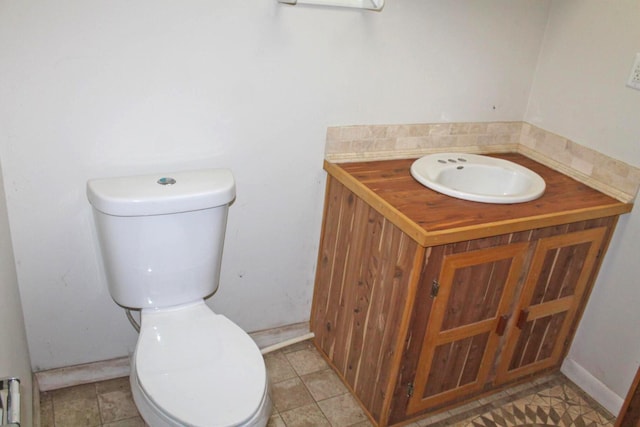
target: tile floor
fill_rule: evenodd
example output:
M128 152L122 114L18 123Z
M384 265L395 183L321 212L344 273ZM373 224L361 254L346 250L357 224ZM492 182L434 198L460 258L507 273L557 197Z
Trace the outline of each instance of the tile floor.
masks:
M485 399L480 399L478 408L471 408L467 405L454 413L455 410L449 411L449 417L440 421L436 415L418 424L422 427L441 427L445 426L468 427L512 427L535 426L590 427L613 427L616 418L607 411L563 375L558 373L550 375L530 383L508 389L509 395L504 397L495 395L490 398L491 402L482 404Z
M40 393L40 427L91 427L95 426L124 427L144 427L145 424L140 417L132 399L128 377Z
M271 385L271 395L274 405L273 412L268 427L296 427L300 426L321 427L363 427L372 425L347 389L310 342L303 342L266 355L265 360ZM144 427L145 423L141 419L133 402L127 377L41 393L40 423L42 427ZM456 425L449 422L458 414L465 413L467 418L470 411L477 411L489 404L502 402L511 393L522 393L527 385L499 393L488 399L481 399L466 406L442 413L411 424L407 427L420 427L434 425ZM529 387L541 385L532 383ZM557 378L553 381L566 381Z
M326 362L318 353L310 342L303 342L266 355L265 360L271 386L271 397L274 404L273 413L268 427L319 426L338 427L357 426L372 426L361 408ZM40 417L41 427L132 427L145 426L132 400L128 377L40 393Z

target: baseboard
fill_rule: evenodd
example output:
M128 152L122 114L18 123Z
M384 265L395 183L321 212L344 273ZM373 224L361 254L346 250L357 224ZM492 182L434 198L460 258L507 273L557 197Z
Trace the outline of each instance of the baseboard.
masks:
M309 321L299 323L253 332L249 334L256 343L260 349L262 349L309 333L310 329Z
M617 415L620 411L624 402L624 399L611 390L603 383L595 377L588 371L572 359L566 358L561 367L561 372L606 409L614 415Z
M130 372L129 356L114 359L48 370L35 373L36 380L40 391L49 391L72 386L108 380L128 376ZM303 322L255 332L249 334L261 349L309 333L309 322Z
M129 375L129 357L123 357L114 359L48 370L35 373L40 391L49 391L72 386L123 377Z

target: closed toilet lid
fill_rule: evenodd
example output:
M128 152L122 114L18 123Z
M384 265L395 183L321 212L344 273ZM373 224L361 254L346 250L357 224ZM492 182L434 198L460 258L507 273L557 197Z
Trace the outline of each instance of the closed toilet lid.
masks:
M145 394L168 415L183 424L191 426L234 426L250 418L260 406L266 389L266 372L262 355L253 340L239 327L222 315L214 314L203 301L191 305L157 311L143 310L142 314L140 334L134 356L138 380Z

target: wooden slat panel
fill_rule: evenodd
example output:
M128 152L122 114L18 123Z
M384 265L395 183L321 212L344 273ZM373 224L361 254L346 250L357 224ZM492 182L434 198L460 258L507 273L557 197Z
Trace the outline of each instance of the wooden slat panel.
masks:
M348 252L351 242L351 233L352 229L351 220L355 206L355 196L330 179L327 183L327 191L323 232L323 241L320 247L316 282L323 285L314 287L314 298L311 317L311 322L316 333L316 343L328 356L333 357L337 319L338 315L339 300L341 293L339 288L343 285L346 268L346 257L335 257L336 252ZM317 332L322 328L322 333Z
M548 331L545 335L543 340L540 345L536 360L546 360L552 357L555 350L559 335L565 322L565 318L569 311L558 312L558 313L552 316L548 327Z
M521 360L517 367L529 365L538 361L538 355L541 344L548 330L548 328L551 323L551 317L543 317L534 321L530 336L529 335Z
M548 301L552 301L562 296L569 296L575 294L575 287L583 267L583 263L590 248L590 243L586 242L581 244L558 248L548 252L545 261L545 265L549 267L549 271L545 268L541 274L532 299L532 304L537 304ZM550 272L545 276L544 274Z
M442 331L494 317L503 291L504 281L508 274L511 264L511 259L493 262L457 269L453 283L454 288L467 285L465 291L456 292L457 297L450 300L448 309L443 322Z
M483 333L483 334L440 345L435 349L434 356L433 368L430 373L424 393L423 397L426 398L452 390L475 382L478 378L482 356L487 346L489 333Z
M399 326L402 322L413 270L418 263L416 257L423 252L416 243L337 181L330 178L327 184L326 207L311 318L316 345L327 357L342 377L374 417L380 417L389 392L393 387L391 374L398 371L391 365L397 352Z
M438 277L445 254L451 254L452 245L425 248L423 266L417 289L410 322L410 327L405 340L405 349L396 384L392 401L393 403L389 420L393 424L406 418L406 408L409 398L407 392L409 383L413 383L418 367L418 359L426 334L425 332L435 299L430 296L432 280Z
M433 368L430 372L427 382L423 397L425 398L439 394L474 383L480 374L482 358L488 345L489 333L486 332L481 334L469 337L461 340L440 345L434 350Z
M465 362L465 365L459 380L459 385L465 385L470 384L477 380L481 370L482 357L486 348L487 348L489 337L489 333L474 336Z
M510 339L515 339L518 341L513 345L513 349L510 355L507 346L507 351L503 353L501 357L504 359L500 364L506 363L508 357L508 370L511 371L517 369L521 364L522 355L524 354L531 332L534 326L534 322L526 322L524 326L521 330L518 336Z
M509 370L513 371L519 368L528 366L537 362L546 361L553 356L553 352L563 325L566 319L567 311L550 316L544 317L528 322L518 337L518 343L510 361Z
M441 331L452 329L469 323L464 323L465 308L474 291L477 291L477 286L471 286L470 283L473 279L473 267L456 269L451 285L452 291L450 292L448 305L446 310L443 315ZM464 286L464 291L459 290Z
M344 359L335 361L336 365L340 367L346 380L355 389L357 385L357 378L365 339L366 327L372 307L377 301L374 296L376 289L379 285L376 275L379 271L377 264L381 261L379 253L373 252L385 237L383 231L384 221L382 217L367 209L366 221L357 221L362 227L356 231L358 236L363 235L358 241L360 243L353 254L361 261L357 263L352 263L350 267L351 275L346 283L344 302L346 308L343 312L345 316L337 321L348 326L339 329L346 333L336 339L340 342L349 343Z
M446 342L434 348L431 362L431 366L425 388L421 398L429 397L445 391L443 384L447 376L447 370L450 360L450 356L454 348L455 342Z

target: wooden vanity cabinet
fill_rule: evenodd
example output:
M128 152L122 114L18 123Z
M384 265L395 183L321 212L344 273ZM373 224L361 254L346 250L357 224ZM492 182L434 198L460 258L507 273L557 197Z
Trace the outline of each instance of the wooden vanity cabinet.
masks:
M611 216L426 247L422 246L335 178L329 176L311 320L316 345L357 397L377 426L391 425L462 402L532 376L558 369L566 353L618 216Z

